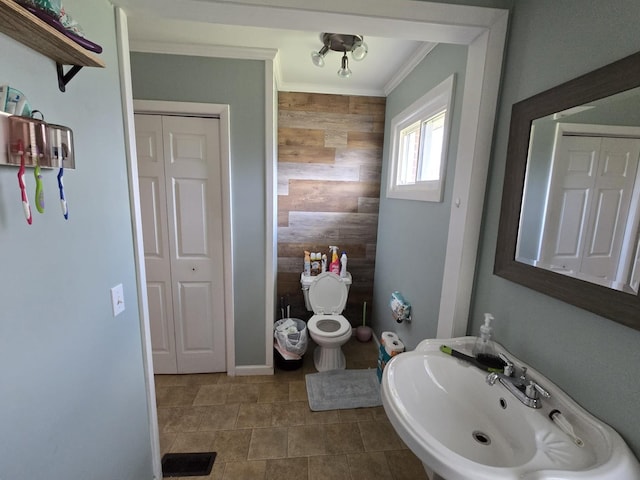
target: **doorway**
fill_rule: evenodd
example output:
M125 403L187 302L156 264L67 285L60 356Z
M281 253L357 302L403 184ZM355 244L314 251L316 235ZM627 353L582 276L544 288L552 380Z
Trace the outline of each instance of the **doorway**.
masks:
M226 371L226 363L223 193L221 169L220 120L215 118L190 117L153 114L136 114L135 119L141 213L144 243L145 266L147 277L146 288L149 312L154 373L200 373Z
M368 24L369 29L383 25L387 31L396 27L404 35L409 27L420 37L434 35L432 39L470 45L465 81L464 108L458 153L462 160L460 168L464 173L454 184L455 207L451 211L450 238L455 240L447 250L445 283L450 293L443 300L438 336L449 338L466 330L485 186L506 31L508 12L503 10L443 4L443 8L434 11L427 3L423 9L418 2L399 2L407 8L389 8L387 4L368 5L367 13L358 18L359 7L331 5L323 12L317 11L312 15L293 1L289 7L266 5L236 5L230 10L227 3L207 2L207 8L216 9L214 17L218 23L234 24L234 19L229 17L229 11L236 12L239 19L256 18L266 26L269 22L282 24L283 15L300 25L316 29L312 24L324 21L336 26L346 17L361 19L361 26ZM182 102L133 101L126 13L118 6L116 13L118 32L119 63L122 77L122 99L125 112L125 127L131 161L129 167L136 254L138 269L141 328L144 339L144 359L150 410L150 425L156 424L155 398L150 360L151 355L148 313L144 291L145 280L137 186L137 167L133 147L133 111L158 111L159 107L145 107L150 104L171 104L177 113L201 112L198 108L185 112ZM275 298L273 294L275 257L273 234L277 218L274 214L275 167L273 135L276 73L273 60L267 60L265 80L269 99L266 106L266 137L267 167L264 180L267 187L267 207L265 212L266 238L266 313L265 330L272 335L273 307ZM227 370L230 375L236 373L232 289L231 250L226 250L227 340ZM155 475L161 475L157 428L151 430ZM267 341L267 367L271 366L271 336ZM211 50L203 48L192 54L211 56ZM202 2L197 2L197 18L203 18ZM244 366L242 373L253 372L258 368ZM228 129L229 107L224 105L226 118ZM226 239L231 247L231 234L229 228ZM161 47L167 54L168 45ZM228 153L229 139L227 134L226 139ZM227 211L229 226L231 213ZM230 191L225 197L230 202Z

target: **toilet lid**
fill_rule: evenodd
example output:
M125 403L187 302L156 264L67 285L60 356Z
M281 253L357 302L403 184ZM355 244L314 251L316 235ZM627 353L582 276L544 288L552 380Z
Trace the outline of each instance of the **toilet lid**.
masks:
M309 286L309 302L313 310L314 314L340 314L344 309L346 304L348 293L347 285L342 281L338 275L330 272L324 272L316 277L315 281Z

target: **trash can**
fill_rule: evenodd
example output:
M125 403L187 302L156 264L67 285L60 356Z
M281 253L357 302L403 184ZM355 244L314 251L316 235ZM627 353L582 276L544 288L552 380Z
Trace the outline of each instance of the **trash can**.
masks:
M276 367L283 370L294 370L300 368L303 363L303 356L306 351L308 343L308 336L306 324L303 320L295 318L284 318L274 323L274 359Z

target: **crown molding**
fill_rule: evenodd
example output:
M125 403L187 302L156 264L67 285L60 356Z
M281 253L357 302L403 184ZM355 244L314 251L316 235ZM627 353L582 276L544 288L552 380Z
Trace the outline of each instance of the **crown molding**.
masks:
M136 52L196 56L253 60L274 60L278 54L278 49L254 48L228 46L220 45L210 45L187 43L161 42L149 41L138 41L132 40L130 43L130 50Z
M359 88L355 90L348 87L328 87L324 84L287 82L282 82L282 81L277 84L278 91L308 93L314 93L340 95L357 96L363 96L382 97L386 96L383 90L376 89L371 89Z
M396 73L383 88L383 95L388 96L417 66L439 43L426 42L416 49L416 50L406 63L401 66Z

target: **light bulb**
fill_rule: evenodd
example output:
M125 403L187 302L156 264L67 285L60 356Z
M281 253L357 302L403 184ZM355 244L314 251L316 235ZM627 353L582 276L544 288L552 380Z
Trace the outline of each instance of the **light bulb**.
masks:
M353 72L349 69L348 64L348 59L346 53L345 51L341 61L341 67L337 72L338 76L342 78L349 78Z
M326 55L329 49L325 44L318 52L314 51L311 52L311 57L313 64L319 67L323 67L325 65L324 58Z
M311 51L311 58L314 65L319 67L323 67L325 63L322 55L315 51Z
M368 52L368 45L363 41L353 49L351 53L352 57L352 59L356 61L360 61L364 59L366 56Z

